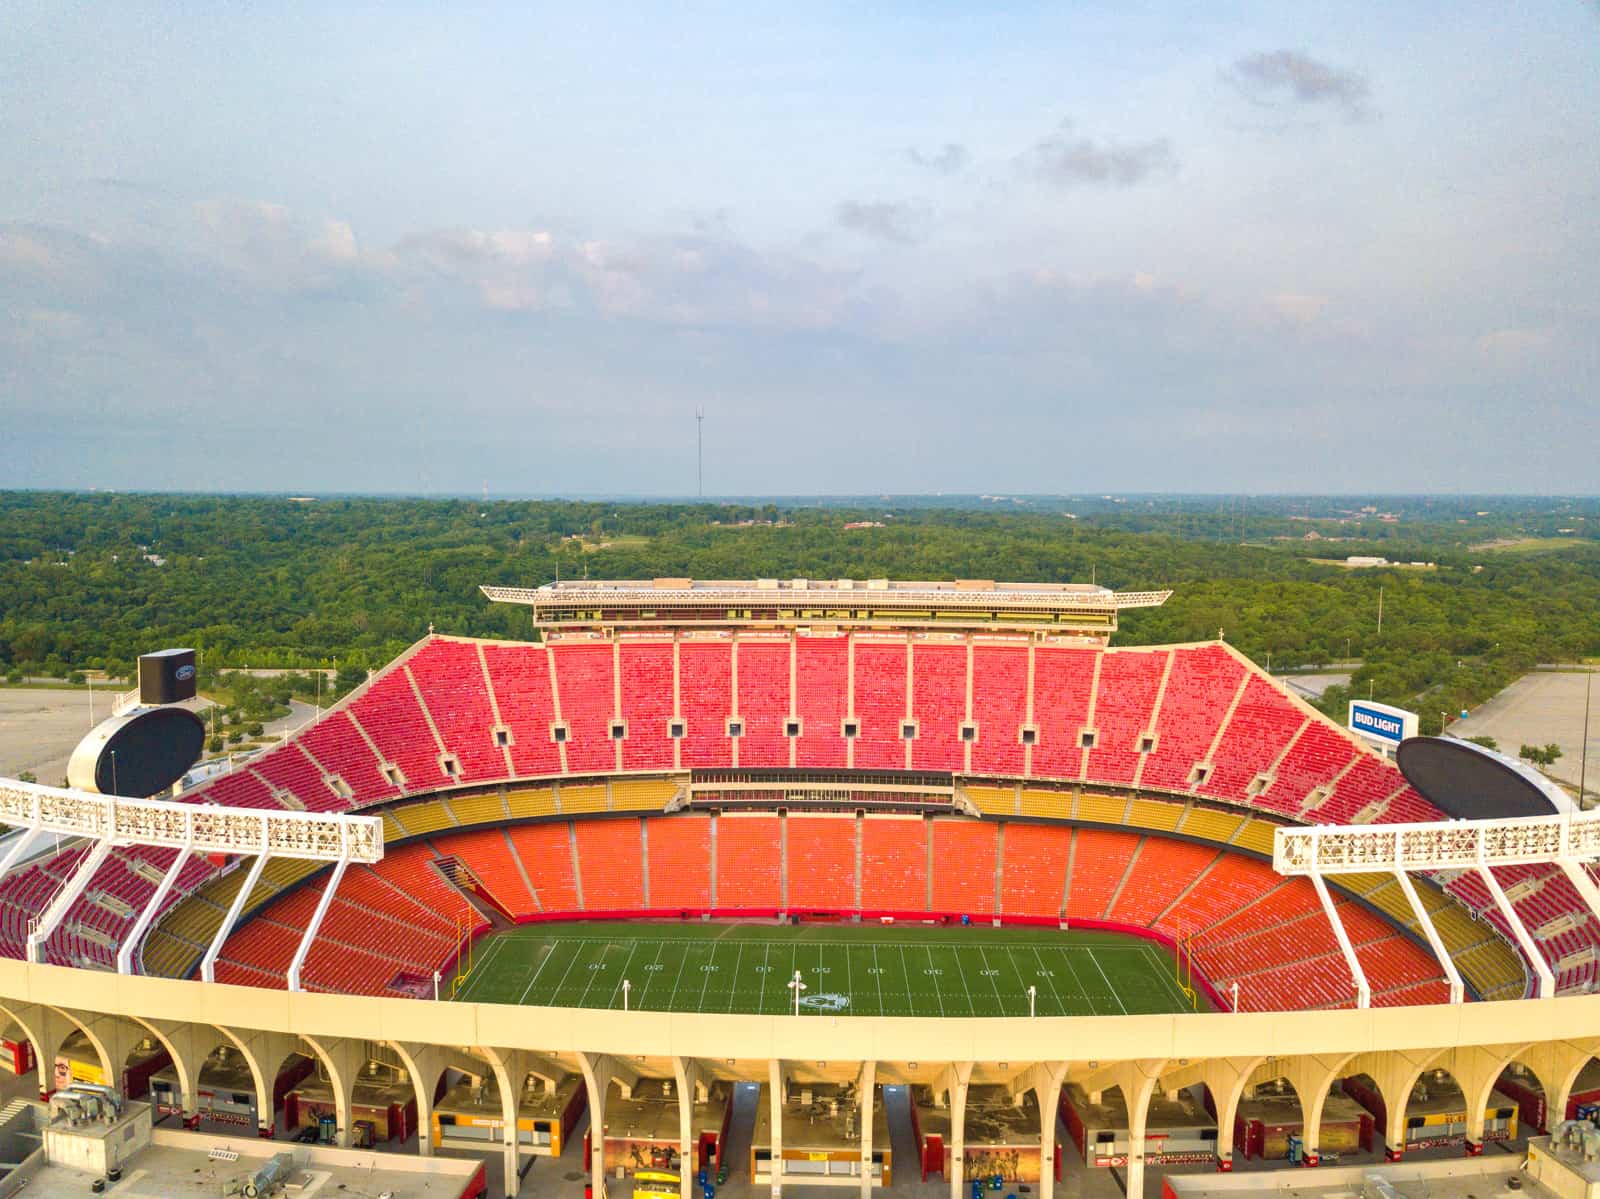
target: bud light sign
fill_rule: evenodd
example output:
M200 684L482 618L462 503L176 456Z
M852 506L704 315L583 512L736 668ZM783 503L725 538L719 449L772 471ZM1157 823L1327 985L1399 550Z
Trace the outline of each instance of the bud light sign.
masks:
M1397 747L1403 740L1418 735L1418 718L1416 713L1369 701L1352 701L1349 706L1349 729L1372 742L1391 748Z

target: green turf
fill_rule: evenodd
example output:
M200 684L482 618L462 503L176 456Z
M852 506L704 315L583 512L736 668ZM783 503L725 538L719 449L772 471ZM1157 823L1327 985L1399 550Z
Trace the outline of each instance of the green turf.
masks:
M1193 1010L1175 982L1172 957L1151 943L1115 934L978 927L581 922L525 926L501 932L480 943L456 999L483 1002L622 1009L624 977L631 982L630 1006L639 1010L779 1014L793 1010L787 984L798 969L805 984L802 1012L899 1016L1016 1016L1028 1014L1027 987L1034 985L1039 1016L1143 1014Z

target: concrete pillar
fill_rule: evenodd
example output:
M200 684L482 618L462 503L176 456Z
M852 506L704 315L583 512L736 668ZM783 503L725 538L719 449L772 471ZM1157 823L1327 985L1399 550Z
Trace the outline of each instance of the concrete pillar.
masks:
M604 1156L606 1095L614 1074L614 1060L610 1055L581 1053L579 1059L585 1082L590 1110L590 1155L589 1170L594 1199L602 1199L605 1183Z
M870 1199L873 1185L872 1164L875 1099L876 1061L863 1061L858 1082L860 1130L860 1199Z
M215 1025L221 1037L240 1051L252 1075L256 1091L259 1137L270 1140L276 1133L274 1093L275 1082L281 1067L290 1054L301 1051L298 1039L285 1034L233 1028Z
M1038 1187L1038 1199L1053 1199L1057 1151L1056 1132L1061 1089L1067 1072L1067 1062L1054 1063L1038 1063L1031 1070L1031 1084L1038 1105L1041 1125L1041 1175Z
M215 1033L210 1026L150 1019L139 1021L166 1049L172 1059L180 1090L183 1127L193 1129L199 1125L198 1094L199 1072L206 1058L216 1044Z
M1303 1126L1304 1164L1312 1168L1319 1163L1320 1126L1328 1090L1342 1074L1354 1055L1334 1056L1307 1055L1290 1059L1283 1075L1295 1089L1301 1107Z
M1495 1083L1513 1057L1526 1050L1527 1045L1507 1045L1462 1047L1454 1051L1451 1072L1462 1089L1466 1111L1465 1155L1478 1157L1483 1151L1486 1109Z
M782 1060L774 1058L769 1061L769 1116L771 1127L770 1191L773 1199L780 1199L782 1188L782 1165L783 1133L782 1122L784 1103L784 1076Z
M1441 1060L1446 1056L1434 1051L1391 1051L1380 1054L1369 1071L1383 1095L1387 1116L1384 1131L1386 1161L1397 1162L1403 1159L1405 1148L1406 1110L1412 1089L1423 1070L1434 1064L1446 1064Z
M1565 1118L1567 1105L1578 1075L1600 1048L1600 1043L1586 1042L1559 1041L1538 1044L1522 1055L1521 1061L1534 1072L1545 1092L1547 1129Z
M520 1160L521 1155L518 1125L520 1101L524 1081L527 1075L526 1064L520 1052L489 1047L479 1047L495 1078L497 1090L501 1100L503 1133L502 1146L505 1199L514 1199L520 1192L521 1179Z
M1227 1172L1233 1169L1232 1150L1234 1130L1238 1107L1244 1092L1255 1072L1265 1059L1261 1057L1249 1058L1224 1058L1208 1060L1201 1069L1200 1079L1209 1091L1216 1110L1218 1132L1217 1145L1217 1168L1219 1172Z
M950 1166L948 1179L950 1199L962 1199L964 1176L964 1133L965 1109L974 1062L953 1063L948 1067L945 1084L949 1095L948 1104L951 1120Z
M1118 1064L1111 1072L1126 1102L1129 1122L1129 1146L1125 1193L1135 1199L1144 1195L1144 1158L1149 1099L1154 1091L1165 1061L1161 1059L1141 1059Z
M699 1083L700 1066L694 1058L673 1057L673 1066L679 1113L680 1147L680 1199L693 1199L695 1192L695 1147L693 1121L693 1110Z
M440 1076L446 1067L446 1055L442 1048L434 1045L393 1041L388 1042L402 1061L412 1084L417 1105L418 1154L425 1157L433 1156L432 1123L434 1093Z
M354 1086L361 1070L369 1059L364 1043L349 1038L313 1037L304 1034L301 1039L308 1045L327 1071L335 1102L336 1132L336 1146L344 1148L350 1145Z

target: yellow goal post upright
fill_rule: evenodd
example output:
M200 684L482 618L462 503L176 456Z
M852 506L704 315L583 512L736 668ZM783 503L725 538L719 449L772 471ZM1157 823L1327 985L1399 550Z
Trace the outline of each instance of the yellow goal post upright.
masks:
M451 997L454 999L460 987L471 974L475 966L475 945L476 939L473 935L473 915L470 906L454 918L456 930L456 950L453 969L454 975L451 981Z
M1198 996L1194 984L1194 970L1192 938L1194 933L1187 932L1180 923L1176 926L1174 940L1174 979L1177 986L1194 1010L1198 1010Z

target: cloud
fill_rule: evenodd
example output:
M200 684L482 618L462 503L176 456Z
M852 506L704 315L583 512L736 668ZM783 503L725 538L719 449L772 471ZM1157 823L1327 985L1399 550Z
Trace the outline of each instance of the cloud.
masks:
M1176 163L1168 140L1161 139L1129 144L1102 143L1075 133L1072 121L1065 120L1056 131L1017 158L1018 167L1029 175L1047 183L1064 187L1083 185L1132 186L1152 176L1176 171Z
M1369 84L1363 75L1321 62L1302 52L1285 49L1243 56L1233 64L1227 76L1248 100L1260 106L1280 108L1292 106L1338 112L1349 122L1360 122L1372 118Z
M1507 328L1490 332L1477 338L1473 346L1481 354L1499 365L1511 365L1525 358L1537 355L1549 348L1554 340L1550 330L1536 328Z
M954 175L966 166L969 160L969 154L965 147L956 143L947 143L936 151L926 152L917 147L909 148L906 153L909 159L917 165L945 175Z
M841 228L883 241L905 245L917 241L915 213L906 205L884 202L860 202L848 201L838 205L835 214L836 222Z

